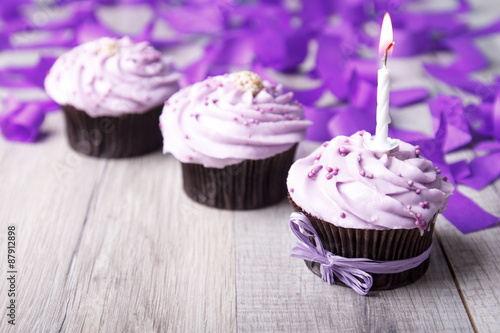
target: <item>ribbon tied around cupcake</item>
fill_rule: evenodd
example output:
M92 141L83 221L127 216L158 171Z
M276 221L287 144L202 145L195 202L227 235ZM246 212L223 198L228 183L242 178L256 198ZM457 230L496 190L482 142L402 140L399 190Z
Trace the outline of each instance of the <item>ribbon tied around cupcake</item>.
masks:
M359 295L367 295L373 284L373 279L370 273L375 274L391 274L403 272L416 267L423 263L429 256L431 252L432 244L427 250L415 257L401 260L381 261L364 258L346 258L332 253L324 249L318 234L309 219L303 213L293 212L290 217L290 227L292 231L299 240L295 247L292 248L291 257L302 259L320 264L320 272L322 279L331 285L335 283L334 277L336 277L347 286L354 290Z

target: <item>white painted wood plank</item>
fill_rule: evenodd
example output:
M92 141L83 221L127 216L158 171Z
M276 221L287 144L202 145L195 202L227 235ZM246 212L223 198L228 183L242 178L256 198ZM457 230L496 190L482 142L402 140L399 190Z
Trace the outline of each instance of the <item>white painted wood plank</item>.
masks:
M254 212L236 212L235 217L235 235L237 314L238 332L327 332L369 332L373 331L390 332L411 332L472 331L471 325L439 246L434 246L430 268L424 277L412 285L389 291L378 292L368 297L359 296L350 289L338 286L330 286L308 270L302 260L290 258L290 250L296 242L288 226L288 218L293 209L286 201L277 206Z
M67 307L62 332L72 332L82 327L84 332L229 332L235 330L235 303L233 221L233 212L210 209L194 203L184 195L181 185L181 172L179 164L172 156L166 157L158 153L139 158L110 161L103 180L97 187L81 242L65 287L69 292Z
M478 332L496 332L500 327L500 292L497 284L500 279L500 242L500 229L499 224L488 229L465 235L461 234L458 230L449 223L440 223L437 228L437 232L444 247L464 300L473 323ZM500 188L500 180L480 191L476 191L465 186L460 186L460 190L466 195L470 197L488 211L496 216L500 216L500 198L498 188Z
M2 308L6 301L6 226L13 223L18 226L17 246L18 280L17 288L19 292L16 298L17 306L17 325L13 327L7 324L4 309L0 323L0 332L11 332L15 327L17 332L29 332L35 329L40 332L57 332L64 313L68 291L63 287L66 280L73 252L78 244L80 233L85 223L84 219L94 186L100 177L106 162L82 158L70 151L64 139L61 113L48 116L43 126L43 130L52 134L43 141L35 144L10 143L0 142L0 150L4 151L0 165L0 233L2 278L0 280L0 291Z

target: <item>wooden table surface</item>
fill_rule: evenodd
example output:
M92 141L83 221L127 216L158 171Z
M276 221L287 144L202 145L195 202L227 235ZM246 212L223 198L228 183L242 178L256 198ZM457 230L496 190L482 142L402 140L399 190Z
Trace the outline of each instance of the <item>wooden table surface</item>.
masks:
M180 164L171 155L165 156L158 152L143 157L115 160L89 158L73 152L66 143L62 113L48 115L42 129L42 139L36 144L12 143L0 138L0 282L0 332L347 332L499 332L500 326L500 228L496 227L464 236L442 217L438 219L429 269L423 278L411 285L395 290L371 293L368 297L359 296L350 289L329 285L311 273L302 261L288 256L295 241L287 223L292 206L286 201L265 209L241 212L212 209L194 203L182 191ZM7 324L6 310L7 302L7 227L10 223L17 226L17 315L15 328ZM500 180L479 192L463 186L459 188L491 213L500 216ZM463 151L447 156L451 160L474 157L472 151ZM407 63L421 59L393 61L393 74L399 68L407 70ZM435 91L458 92L428 80L427 85ZM307 142L300 146L298 155L305 155L316 144ZM498 59L491 69L482 75L498 72ZM496 40L491 38L479 42L490 45ZM496 37L497 51L500 42Z

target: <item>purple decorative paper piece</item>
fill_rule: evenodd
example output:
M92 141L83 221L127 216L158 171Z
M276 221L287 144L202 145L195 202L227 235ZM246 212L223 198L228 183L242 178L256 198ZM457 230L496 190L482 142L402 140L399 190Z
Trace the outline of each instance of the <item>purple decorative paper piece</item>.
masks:
M500 150L500 142L496 141L484 141L482 142L481 142L477 145L474 148L475 151L495 151Z
M0 127L5 138L12 141L29 142L35 141L40 127L45 117L45 113L39 103L19 103L14 97L10 96L7 100L2 114L0 114Z
M499 221L499 218L485 211L472 200L455 190L455 193L451 196L447 205L447 210L442 214L459 230L465 234L485 229L495 224Z
M321 109L305 106L304 109L304 117L312 121L313 123L307 130L307 136L310 140L317 141L329 141L332 137L328 129L328 123L331 118L338 112L333 109L329 109L325 108Z
M412 89L403 90L395 91L391 91L390 96L390 105L397 107L403 107L412 104L420 102L428 98L430 94L428 90L424 88L416 88Z
M482 54L474 43L474 41L468 38L458 38L447 40L446 43L455 53L458 57L457 61L456 61L450 66L450 70L451 69L466 73L472 71L479 70L488 67L489 63L486 57Z
M461 180L470 176L471 172L471 170L467 161L463 160L449 165L450 170L456 182L460 182Z
M442 148L444 152L449 152L468 144L472 139L465 116L462 102L459 98L440 95L428 102L430 109L435 121L434 123L436 132L440 125L440 121L445 121L447 127L446 134L446 139L444 140ZM439 117L443 114L444 118Z
M470 162L469 166L470 170L470 174L465 177L461 177L457 182L467 185L477 190L482 189L500 176L500 152L495 153L479 157L476 158Z
M335 284L334 276L351 288L359 295L367 295L373 284L373 277L368 273L379 274L391 274L403 272L419 266L430 256L432 245L419 256L407 259L388 261L379 261L363 258L347 258L336 255L324 249L318 234L309 220L303 213L293 212L290 217L290 228L300 242L293 247L291 253L292 257L319 263L321 276L323 280L327 282L331 285ZM314 238L314 244L311 242L310 237Z

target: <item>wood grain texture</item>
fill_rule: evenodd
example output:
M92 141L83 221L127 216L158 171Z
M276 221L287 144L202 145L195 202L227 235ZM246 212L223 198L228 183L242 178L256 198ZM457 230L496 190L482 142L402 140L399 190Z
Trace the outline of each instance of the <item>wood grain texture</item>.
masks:
M235 214L235 236L237 311L238 332L245 332L323 332L327 331L346 332L406 332L473 331L458 293L439 246L433 248L430 268L424 277L415 283L399 289L374 293L368 297L359 296L350 289L338 286L330 286L309 271L302 260L294 259L289 256L295 241L288 225L288 216L293 211L289 203L283 201L279 206L268 208L258 215L253 212L239 212Z
M235 331L235 314L234 265L228 264L234 262L233 223L233 213L206 208L194 203L183 194L180 182L181 176L178 162L171 157L154 154L142 158L110 161L104 178L97 187L79 249L69 276L66 288L70 290L62 332L73 332L76 327L86 332L212 332Z
M462 234L448 222L438 225L437 232L447 254L448 260L472 321L478 332L492 332L500 330L500 292L498 286L500 278L500 229L498 224L488 229L465 235ZM500 180L493 185L488 186L479 192L467 187L460 187L461 191L466 195L472 198L488 211L496 216L500 216L500 199L498 188Z
M6 156L2 157L0 177L1 190L0 195L0 231L2 248L0 250L2 257L1 267L5 268L6 248L6 229L8 224L18 224L17 247L18 279L17 316L18 321L16 327L18 332L31 332L35 328L40 332L57 332L63 316L68 297L68 289L64 287L74 252L79 241L81 231L85 224L85 218L95 185L102 174L106 161L100 161L83 159L69 150L62 134L62 118L55 114L49 116L44 124L43 130L52 134L45 140L34 145L14 143L10 143ZM4 277L5 272L2 268L0 289L2 308L6 301L6 281ZM10 331L14 328L7 324L2 310L1 332Z
M175 332L179 331L190 332L200 331L223 332L235 331L235 306L233 213L206 208L194 203L183 194L180 182L180 167L172 157L166 157L158 153L141 158L109 161L81 156L71 151L64 139L61 113L49 116L44 128L52 132L48 140L34 145L6 144L2 142L0 152L8 153L8 158L1 161L0 182L4 190L0 191L1 244L5 244L6 226L11 223L17 223L19 232L19 263L18 332ZM0 332L16 331L4 320L0 320ZM0 287L1 295L6 295L6 280L2 277ZM6 249L2 246L1 252L4 259Z

